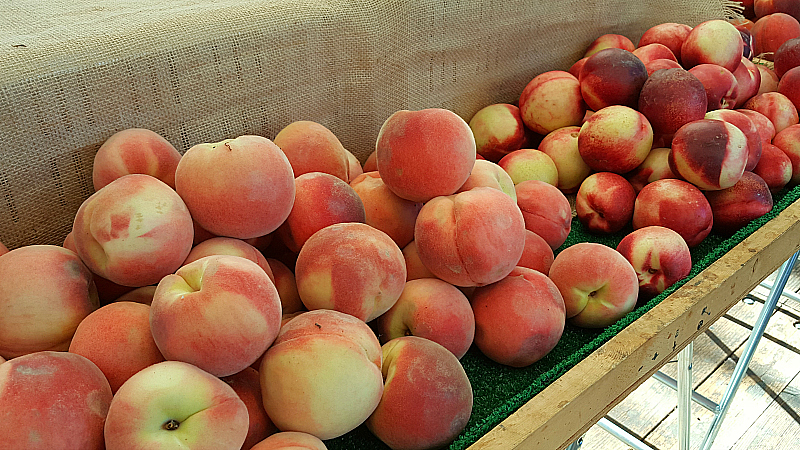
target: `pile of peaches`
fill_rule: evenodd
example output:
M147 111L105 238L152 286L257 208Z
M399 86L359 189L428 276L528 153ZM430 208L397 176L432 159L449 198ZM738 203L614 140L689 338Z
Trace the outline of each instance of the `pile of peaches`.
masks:
M773 208L772 194L800 181L800 24L790 13L766 10L762 2L755 22L711 20L692 27L668 22L649 29L636 46L622 35L601 35L569 70L539 73L524 87L516 104L489 104L467 121L448 109L400 110L386 119L376 138L374 153L362 165L327 127L311 121L292 122L271 139L253 134L194 146L181 153L159 135L147 129L127 129L110 136L98 150L92 167L95 192L81 204L62 246L26 245L0 255L0 410L3 442L15 449L325 449L325 442L364 425L391 449L429 449L448 445L466 426L472 412L473 389L459 360L472 346L497 363L519 368L534 364L556 346L566 325L604 328L690 273L691 251L713 231L730 234ZM632 229L615 247L586 242L565 246L574 214L588 231L600 234Z

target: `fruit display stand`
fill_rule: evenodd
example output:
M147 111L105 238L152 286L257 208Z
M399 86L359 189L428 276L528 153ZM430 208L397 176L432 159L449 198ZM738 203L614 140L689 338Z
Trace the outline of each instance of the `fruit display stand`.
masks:
M566 70L598 35L617 32L636 41L648 27L665 22L695 24L730 13L728 2L658 1L588 3L577 1L551 2L468 0L457 2L419 1L249 1L139 0L127 3L58 1L45 3L2 1L8 20L0 26L0 133L5 149L0 154L0 240L10 248L31 244L61 244L82 201L92 193L91 166L94 153L106 137L126 127L144 127L158 132L183 152L193 144L254 133L270 138L293 120L314 120L327 125L362 162L372 150L382 121L398 109L447 108L467 119L484 105L515 101L526 83L537 74L552 69ZM694 267L689 277L604 330L588 330L568 326L558 346L545 359L521 370L495 364L474 348L461 360L473 385L475 403L469 424L450 449L561 449L572 442L800 248L800 187L777 193L774 210L730 237L713 234L693 250ZM331 449L373 449L382 446L363 426L327 443ZM614 246L623 235L591 236L575 219L566 246L587 240Z

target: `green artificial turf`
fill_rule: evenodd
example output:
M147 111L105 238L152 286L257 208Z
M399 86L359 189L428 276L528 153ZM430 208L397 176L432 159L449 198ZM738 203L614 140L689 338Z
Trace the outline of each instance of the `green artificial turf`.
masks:
M545 357L533 365L523 368L512 368L498 364L483 356L475 346L460 360L472 384L474 399L472 415L466 428L448 448L452 450L464 449L476 441L543 389L627 326L659 303L672 292L688 280L695 276L800 197L800 185L790 190L786 189L774 195L774 207L769 213L755 220L731 236L723 236L713 233L692 250L693 267L688 277L669 288L665 292L640 306L613 325L601 330L583 329L567 325L557 346ZM324 442L330 450L373 450L389 449L362 425L344 436ZM574 217L571 231L565 243L557 251L579 242L597 242L613 247L633 229L629 228L615 234L603 236L588 233Z

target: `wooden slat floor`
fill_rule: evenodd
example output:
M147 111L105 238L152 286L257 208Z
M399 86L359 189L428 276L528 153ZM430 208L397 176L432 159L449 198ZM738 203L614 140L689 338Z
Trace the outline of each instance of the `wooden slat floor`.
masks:
M800 302L782 296L768 323L767 328L721 427L711 450L800 449ZM759 286L694 341L693 384L695 390L715 402L721 400L742 350L769 290ZM656 450L678 450L676 392L653 378L645 382L610 412L607 417ZM626 450L631 449L595 424L584 437L582 450ZM691 429L691 449L699 449L714 417L712 412L693 402ZM797 263L787 284L787 291L800 292L800 263ZM677 361L672 361L663 366L662 372L676 379ZM774 274L766 280L774 280Z

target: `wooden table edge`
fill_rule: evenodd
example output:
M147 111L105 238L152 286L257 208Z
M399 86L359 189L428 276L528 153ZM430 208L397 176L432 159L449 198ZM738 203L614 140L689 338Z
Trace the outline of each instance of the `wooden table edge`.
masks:
M796 201L716 261L551 384L469 447L470 450L504 449L521 449L553 450L562 449L577 439L616 405L719 318L800 248L800 201Z

